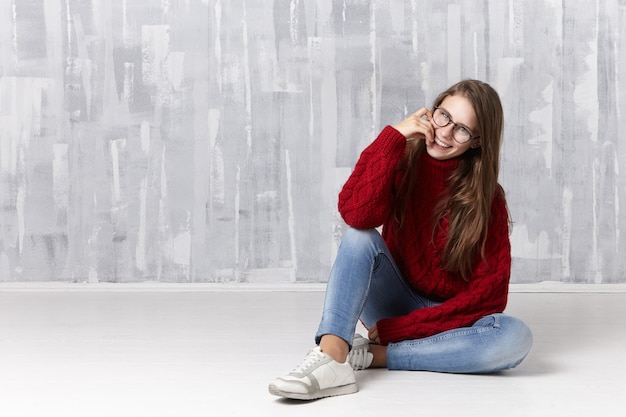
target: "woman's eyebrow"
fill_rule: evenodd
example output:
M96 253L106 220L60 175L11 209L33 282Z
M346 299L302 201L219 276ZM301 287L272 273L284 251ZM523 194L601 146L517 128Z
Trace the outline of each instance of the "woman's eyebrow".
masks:
M467 129L473 134L474 130L468 127L466 124L457 122L453 120L452 121L452 117L449 111L443 107L441 106L436 106L438 107L446 113L451 121L451 122L455 124L463 127Z

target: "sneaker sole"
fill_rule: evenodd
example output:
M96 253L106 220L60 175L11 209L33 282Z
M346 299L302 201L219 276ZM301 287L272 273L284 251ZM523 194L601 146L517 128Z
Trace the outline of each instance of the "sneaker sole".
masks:
M286 398L300 400L312 400L334 396L345 395L359 392L356 383L346 385L324 389L314 393L295 393L282 391L278 389L272 384L269 385L269 393L273 395L280 396Z

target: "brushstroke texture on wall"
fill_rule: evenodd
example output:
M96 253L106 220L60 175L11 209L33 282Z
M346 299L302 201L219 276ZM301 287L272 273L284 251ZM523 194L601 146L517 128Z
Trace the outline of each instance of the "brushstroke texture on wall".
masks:
M396 123L423 105L429 105L440 91L462 78L482 78L501 93L506 115L501 177L513 219L513 283L552 281L596 283L626 282L625 211L619 208L626 189L623 177L626 146L618 138L626 132L626 2L619 0L437 2L356 0L0 0L0 281L175 282L325 282L344 227L336 211L336 196L360 153L384 125Z

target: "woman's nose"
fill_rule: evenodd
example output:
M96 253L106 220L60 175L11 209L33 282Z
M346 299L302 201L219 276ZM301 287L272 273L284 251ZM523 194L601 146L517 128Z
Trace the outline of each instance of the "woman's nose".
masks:
M446 135L447 136L451 136L453 131L454 126L451 122L447 125L442 127L436 126L435 127L437 131Z

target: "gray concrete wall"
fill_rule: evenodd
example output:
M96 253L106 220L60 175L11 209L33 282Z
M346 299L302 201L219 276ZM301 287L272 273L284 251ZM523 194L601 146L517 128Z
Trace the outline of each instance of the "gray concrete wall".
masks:
M625 282L624 211L626 144L619 145L626 113L626 4L620 0L445 1L217 0L0 0L0 281L175 282L254 282L325 281L344 227L336 211L336 197L359 153L385 124L393 124L423 105L429 105L438 92L462 78L479 78L491 83L501 93L506 115L501 181L507 192L513 220L513 283L552 281L595 283Z

